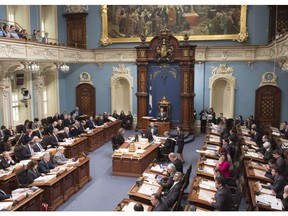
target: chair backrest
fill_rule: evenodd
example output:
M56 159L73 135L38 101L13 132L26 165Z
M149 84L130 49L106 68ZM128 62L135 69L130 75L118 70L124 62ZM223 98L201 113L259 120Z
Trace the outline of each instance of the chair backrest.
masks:
M26 171L25 167L21 167L17 169L12 172L15 172L16 176L16 180L18 185L18 187L27 187L29 184L29 182L27 174L27 169Z
M51 116L47 117L48 126L49 125L53 123L53 119L52 116Z
M188 187L189 183L189 181L192 169L192 163L191 163L188 168L184 176L183 180L183 184L184 190Z
M42 118L44 119L41 119L41 122L42 126L48 126L48 122L46 118Z
M18 133L22 133L24 130L24 125L22 124L18 125L16 127L16 132Z

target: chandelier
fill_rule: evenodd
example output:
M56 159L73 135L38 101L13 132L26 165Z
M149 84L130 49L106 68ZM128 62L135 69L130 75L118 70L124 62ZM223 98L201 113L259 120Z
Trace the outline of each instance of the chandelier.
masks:
M27 68L27 69L33 73L35 73L39 71L40 70L40 66L36 63L34 62L30 62L32 63L28 63Z
M66 63L62 63L64 64L60 65L60 70L65 73L68 73L69 71L69 67Z

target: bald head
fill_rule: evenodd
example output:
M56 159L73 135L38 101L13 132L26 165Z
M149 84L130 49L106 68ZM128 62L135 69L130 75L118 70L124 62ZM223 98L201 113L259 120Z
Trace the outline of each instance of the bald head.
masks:
M168 156L170 161L174 162L177 158L176 154L172 152L172 154L171 152Z

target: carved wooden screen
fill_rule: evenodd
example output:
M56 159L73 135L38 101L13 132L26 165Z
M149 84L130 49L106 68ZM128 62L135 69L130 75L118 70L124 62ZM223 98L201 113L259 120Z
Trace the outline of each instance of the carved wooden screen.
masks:
M67 14L63 15L67 18L67 45L70 46L78 48L86 48L86 16L89 14L85 13L77 13L75 14Z
M281 99L281 91L277 86L271 85L266 85L261 87L260 87L256 90L255 109L255 116L256 124L260 126L261 125L265 126L266 125L276 127L278 128L280 124Z
M174 63L178 63L180 68L179 72L180 82L179 92L177 96L181 99L179 101L180 111L178 125L181 124L184 131L194 132L194 95L195 97L194 88L194 74L195 52L195 46L189 44L188 42L189 36L185 35L183 44L180 44L176 38L169 33L169 30L164 27L160 31L160 35L153 38L148 45L145 43L146 37L141 35L142 44L136 48L137 52L137 57L136 61L137 65L137 90L136 94L137 98L137 127L142 129L141 121L142 117L148 115L148 87L149 81L147 77L148 71L148 66L157 63L165 65L170 65L170 68ZM171 107L176 104L171 103ZM177 125L171 125L172 128Z
M86 84L81 84L76 87L76 106L78 106L81 113L85 114L89 116L95 116L96 110L96 93L95 88L93 85L84 83Z

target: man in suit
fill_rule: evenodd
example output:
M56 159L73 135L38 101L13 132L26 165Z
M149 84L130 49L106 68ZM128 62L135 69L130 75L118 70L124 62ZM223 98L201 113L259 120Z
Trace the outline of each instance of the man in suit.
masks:
M144 211L144 206L140 203L136 203L133 207L134 211Z
M62 119L58 119L56 128L60 131L64 129L64 125Z
M227 211L231 210L231 203L232 197L231 192L229 188L226 184L225 182L225 178L224 178L220 176L215 178L215 185L217 189L217 191L215 194L215 196L208 202L218 211Z
M262 147L262 138L260 134L256 129L257 128L251 128L251 140L255 142L257 142L255 143L259 146L257 147Z
M42 139L44 134L43 135L44 131L44 127L42 125L41 127L40 125L39 130L34 130L32 134L33 137L36 136L40 138L41 139Z
M284 159L283 158L281 155L281 151L279 150L274 150L272 153L273 158L277 159L276 160L276 162L275 162L277 167L278 167L281 173L284 174L286 170L285 163Z
M172 152L173 153L171 153L168 155L169 159L174 165L177 171L183 173L183 162L178 158L177 158L176 154Z
M49 172L55 168L55 166L51 163L50 158L50 152L49 154L48 152L44 154L41 161L40 160L38 167L38 171L41 173L45 173L43 174L51 173Z
M48 32L45 32L45 35L42 39L42 43L48 43Z
M93 129L96 128L96 124L93 119L93 116L90 116L88 122L87 120L86 125L89 129Z
M12 165L15 165L16 164L14 160L13 160L9 154L9 152L5 151L2 153L2 156L0 160L1 161L0 164L2 168L3 169L7 168Z
M164 122L167 120L167 114L168 113L164 112L164 110L162 106L160 109L160 113L159 111L157 118L157 121Z
M171 208L175 203L179 197L180 192L182 187L182 183L181 182L183 175L181 172L176 172L173 178L174 182L172 186L165 197L163 201L167 203L168 207Z
M33 148L34 152L41 152L45 151L45 150L42 145L41 146L40 140L38 136L34 136L32 140L33 144L34 142L35 144Z
M79 107L75 107L75 111L74 109L70 114L72 117L74 113L75 115L76 120L78 117L82 115L83 114L79 111Z
M11 196L11 194L7 194L2 190L0 188L0 201L7 199L9 199Z
M154 123L152 122L150 122L148 130L148 138L149 142L153 141L153 136L158 136L158 128L154 126Z
M64 120L63 121L64 127L70 127L68 126L72 125L71 115L69 114L67 115L66 113L64 116Z
M24 157L25 159L29 159L31 157L36 154L33 149L33 148L35 144L35 143L31 141L30 143L29 141L29 143L25 145L24 150Z
M153 206L153 210L151 211L168 211L168 207L166 203L162 201L161 195L156 193L155 193L151 195L151 203Z
M54 129L58 127L56 127L57 125L57 121L55 121L50 125L48 127L48 133L51 134L52 134Z
M53 160L53 164L56 166L66 164L71 161L73 160L71 159L69 159L65 158L64 154L65 148L63 146L59 146L57 150L57 153L54 155Z
M271 173L274 178L272 186L271 183L267 183L267 184L272 191L273 195L276 195L277 198L282 199L284 188L286 184L286 181L284 177L281 172L281 168L280 170L279 167L273 167Z
M287 184L284 188L283 199L282 201L283 205L285 211L288 211L288 186Z
M68 139L71 139L71 136L69 132L69 127L65 127L64 130L64 132L60 135L64 142L65 141Z
M161 179L162 180L156 179L157 183L163 187L164 191L169 191L169 190L172 186L174 182L173 178L176 173L177 172L175 167L174 164L170 163L172 164L168 164L167 168L167 172L169 176Z
M58 130L59 129L55 128L54 127L53 132L50 137L50 144L52 148L56 147L60 144L57 143L60 141L60 142L64 140L60 139L58 139L57 134L58 136Z
M78 129L78 133L79 135L83 133L86 133L85 129L86 123L86 121L84 120L82 120Z

